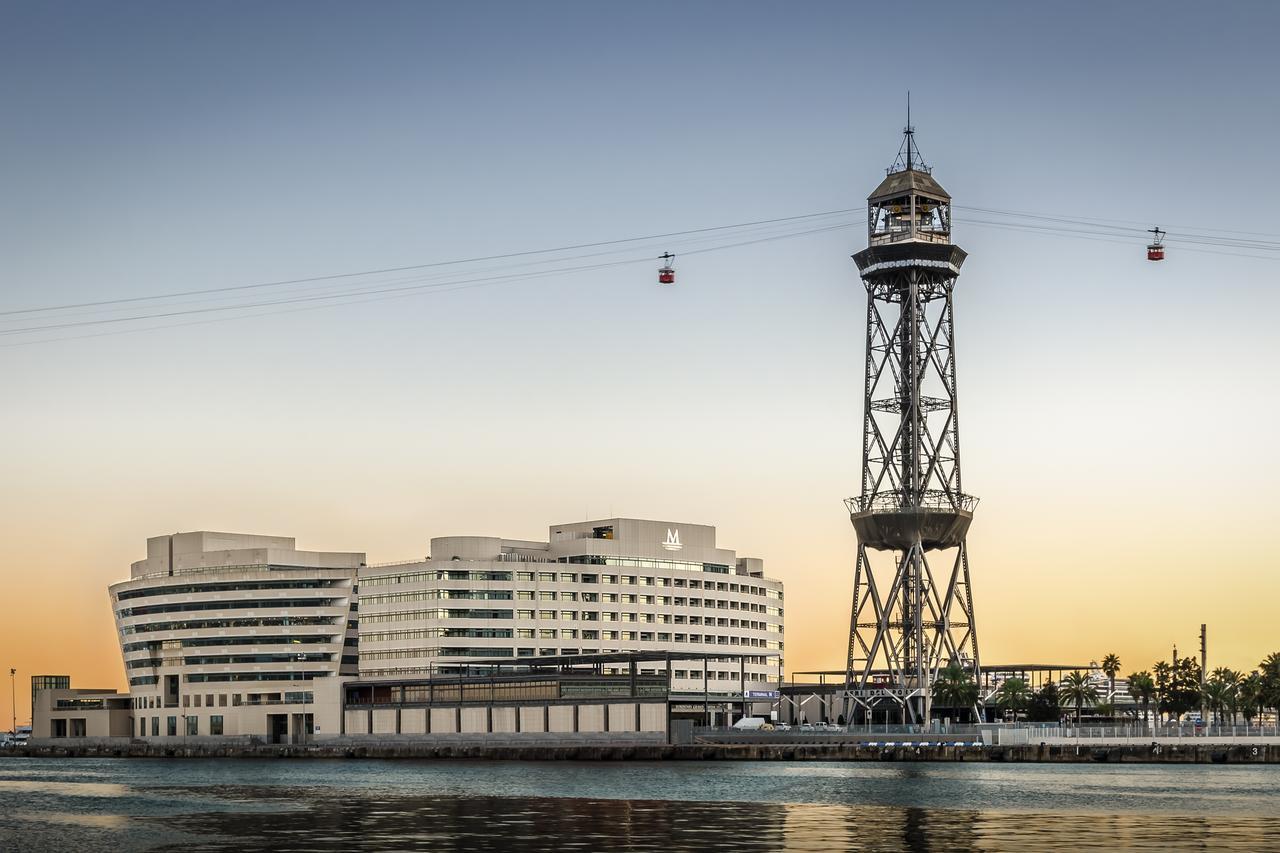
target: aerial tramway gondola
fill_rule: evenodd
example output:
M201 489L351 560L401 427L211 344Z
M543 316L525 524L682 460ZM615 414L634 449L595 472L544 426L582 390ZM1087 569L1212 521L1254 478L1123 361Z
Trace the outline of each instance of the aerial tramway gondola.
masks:
M1165 235L1166 234L1157 227L1152 228L1148 231L1154 235L1153 241L1147 246L1147 259L1150 261L1159 261L1164 259L1164 247L1162 242Z
M658 283L664 285L671 285L675 283L675 272L672 263L675 256L668 252L658 258L664 262L658 273Z

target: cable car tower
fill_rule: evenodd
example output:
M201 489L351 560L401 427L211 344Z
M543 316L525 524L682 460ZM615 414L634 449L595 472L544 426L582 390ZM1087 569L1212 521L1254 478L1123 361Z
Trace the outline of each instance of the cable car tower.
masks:
M868 247L853 256L867 291L862 477L860 493L846 502L858 541L844 702L850 721L880 719L927 725L932 717L933 686L942 668L956 662L977 682L979 659L966 540L977 499L962 490L952 292L966 253L951 242L951 199L921 159L909 118L898 156L868 200Z

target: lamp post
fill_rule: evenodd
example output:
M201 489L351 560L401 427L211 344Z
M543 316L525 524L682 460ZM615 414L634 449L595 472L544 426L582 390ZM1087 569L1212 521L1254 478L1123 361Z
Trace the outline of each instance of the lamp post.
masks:
M16 668L10 668L11 682L11 734L16 735Z

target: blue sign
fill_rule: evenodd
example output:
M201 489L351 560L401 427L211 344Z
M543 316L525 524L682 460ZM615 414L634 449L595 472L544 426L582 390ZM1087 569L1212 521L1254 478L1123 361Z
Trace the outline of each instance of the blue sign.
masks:
M779 692L767 690L765 691L747 691L744 698L751 699L775 699L779 697Z

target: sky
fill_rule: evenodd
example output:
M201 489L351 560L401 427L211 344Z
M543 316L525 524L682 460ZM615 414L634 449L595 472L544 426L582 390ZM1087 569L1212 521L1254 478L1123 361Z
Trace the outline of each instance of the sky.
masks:
M981 498L969 541L983 661L1084 664L1116 651L1127 672L1195 644L1200 623L1209 624L1210 664L1249 668L1277 648L1276 461L1277 254L1171 245L1164 264L1147 263L1141 239L1106 241L985 225L978 208L1279 237L1275 37L1280 11L1273 3L645 3L8 3L0 11L0 312L272 282L677 232L861 206L897 153L909 89L919 148L957 204L955 240L970 253L955 292L965 486ZM843 668L856 541L841 501L858 489L865 294L849 256L866 244L854 213L840 229L681 257L681 250L734 242L715 234L625 245L601 260L626 264L296 310L274 307L17 333L27 326L131 316L132 305L0 317L0 665L18 669L16 705L26 708L29 675L61 672L83 687L125 686L106 588L145 555L145 537L197 528L295 536L301 549L366 551L372 563L424 556L431 536L480 534L537 539L555 522L625 515L717 525L721 545L758 558L787 585L787 671ZM650 257L676 251L679 285L659 289ZM500 275L499 261L432 273ZM189 297L181 308L228 305L225 297ZM261 300L303 286L245 291Z

